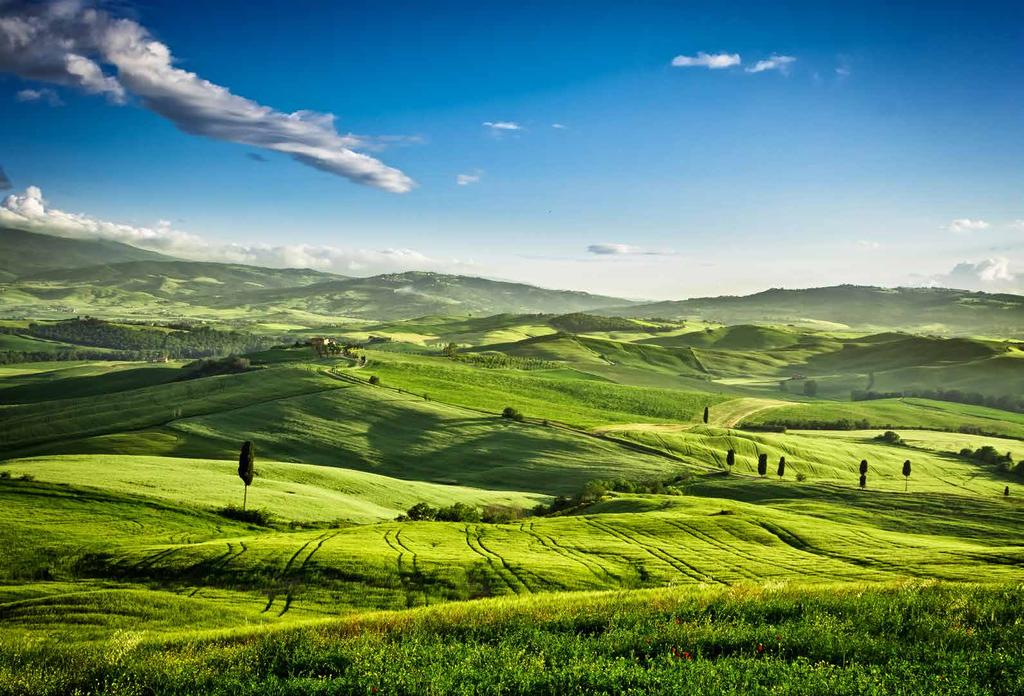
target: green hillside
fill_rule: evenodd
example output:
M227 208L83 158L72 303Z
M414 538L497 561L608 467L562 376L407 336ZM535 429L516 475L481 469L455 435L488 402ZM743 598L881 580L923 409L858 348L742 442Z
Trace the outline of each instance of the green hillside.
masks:
M728 324L768 323L773 324L797 323L822 328L853 328L867 330L891 329L946 334L1022 337L1024 330L1024 299L1017 295L995 294L940 288L884 288L848 285L805 289L773 289L747 296L711 297L604 308L600 313L612 316L643 317L700 318Z
M172 257L107 240L72 239L10 228L0 228L0 283L21 277L55 270L132 261L171 261Z

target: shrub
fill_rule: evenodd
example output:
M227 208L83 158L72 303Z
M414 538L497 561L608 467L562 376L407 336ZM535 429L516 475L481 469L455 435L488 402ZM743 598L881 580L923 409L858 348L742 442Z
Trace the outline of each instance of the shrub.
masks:
M891 430L888 430L881 434L874 437L875 440L888 444L897 445L903 445L904 442L899 434Z
M273 515L268 511L264 509L246 509L233 505L229 505L215 511L222 516L231 519L261 526L270 526L273 520Z
M433 520L437 519L438 509L431 506L427 503L421 502L412 506L407 512L408 519L414 521Z
M806 380L803 385L803 391L805 395L810 396L816 396L818 392L818 383L814 380Z
M509 506L492 504L485 507L481 517L481 522L492 524L500 524L509 523L526 516L526 512L521 509ZM545 513L547 509L544 505L539 506Z
M807 480L807 476L806 474L802 472L798 472L795 477L798 482L803 482Z
M481 522L481 513L474 507L461 502L457 502L450 506L441 508L437 512L435 519L439 521L458 522Z
M503 410L501 416L504 418L520 422L524 421L524 415L516 409L510 406L506 406Z
M26 482L31 482L35 481L34 475L25 473L18 477L18 480Z
M379 378L377 375L373 375L369 377L369 384L374 385L378 385L380 382Z
M0 479L7 480L11 479L11 473L8 471L3 471L1 472L0 473Z

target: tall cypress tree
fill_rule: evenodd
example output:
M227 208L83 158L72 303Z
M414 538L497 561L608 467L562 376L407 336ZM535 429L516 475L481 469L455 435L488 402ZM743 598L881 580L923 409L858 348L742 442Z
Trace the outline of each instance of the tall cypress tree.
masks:
M247 499L247 489L251 485L254 478L254 447L252 441L245 441L242 445L239 458L238 475L244 482L243 511L246 509Z
M905 491L908 490L909 480L911 473L912 468L910 460L908 458L903 465L902 474L905 478Z
M709 420L709 407L705 405L703 415L703 424L707 424Z
M759 477L763 477L766 476L767 470L767 464L768 456L765 452L758 455L758 463L757 468Z
M735 450L731 449L727 451L726 463L730 472L735 463Z
M784 477L786 462L785 456L780 456L777 469L777 474L780 479Z

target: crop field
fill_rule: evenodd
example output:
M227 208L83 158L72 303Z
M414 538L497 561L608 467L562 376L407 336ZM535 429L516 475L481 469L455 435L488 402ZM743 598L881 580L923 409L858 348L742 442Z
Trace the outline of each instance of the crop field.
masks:
M1024 482L1015 463L1024 459L1024 415L996 408L911 397L853 401L778 389L776 375L852 340L865 347L903 339L829 336L797 329L639 324L541 315L426 319L388 323L342 322L348 340L389 337L357 348L355 357L319 357L308 347L287 345L250 354L237 371L204 373L182 362L66 361L4 365L0 376L0 693L437 693L692 692L765 691L782 680L797 692L1014 693L1024 677L1016 617L1024 563ZM247 490L237 475L239 445L255 443L255 477ZM997 463L961 454L985 449L1003 458ZM975 364L985 342L964 347ZM434 510L433 517L409 519L417 507ZM271 330L316 334L273 322ZM252 517L240 516L243 489ZM577 335L557 326L594 327ZM441 347L464 340L454 356Z

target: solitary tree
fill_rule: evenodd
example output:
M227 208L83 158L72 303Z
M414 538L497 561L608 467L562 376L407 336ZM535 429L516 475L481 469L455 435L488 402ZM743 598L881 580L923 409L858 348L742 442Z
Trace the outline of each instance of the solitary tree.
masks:
M726 463L730 472L735 463L735 450L731 449L727 451Z
M818 391L818 383L814 380L806 380L803 385L803 390L805 395L810 396L815 396Z
M1008 486L1009 485L1005 486L1004 491L1003 493L1004 497L1008 497L1010 493L1010 491Z
M703 424L707 424L709 420L709 407L705 405L703 413Z
M758 455L758 466L757 464L758 475L762 477L766 476L767 470L767 466L768 456L765 452Z
M777 469L777 475L781 480L784 476L786 464L786 460L784 456L780 456Z
M903 465L902 474L905 478L905 492L908 488L909 483L909 479L912 469L911 462L908 458Z
M252 441L245 441L242 446L239 458L238 475L244 481L243 510L245 510L247 501L247 489L252 483L254 476L254 449Z
M866 475L868 468L868 463L866 459L862 459L860 463L859 471L862 476Z

